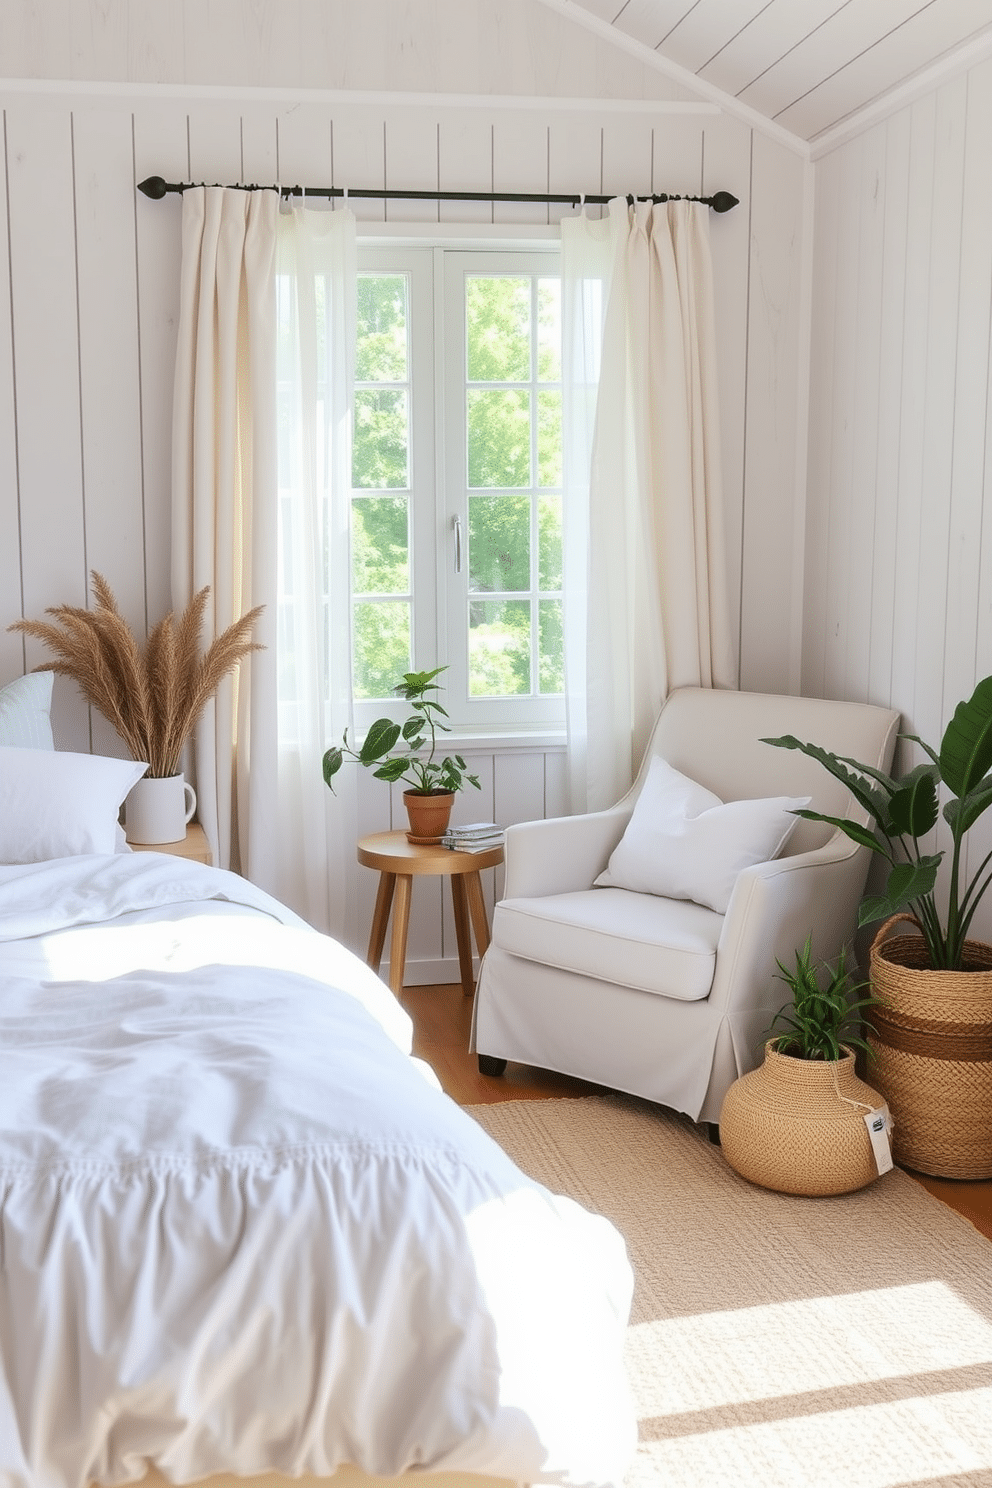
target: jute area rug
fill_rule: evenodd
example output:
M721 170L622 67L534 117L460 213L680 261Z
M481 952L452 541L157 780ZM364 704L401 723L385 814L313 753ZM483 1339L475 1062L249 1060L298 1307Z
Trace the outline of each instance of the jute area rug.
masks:
M530 1176L609 1218L625 1237L636 1280L626 1360L641 1433L638 1454L626 1481L629 1488L968 1488L992 1484L992 1243L898 1169L856 1194L823 1199L794 1198L758 1189L737 1176L705 1134L682 1117L633 1100L594 1098L520 1101L467 1108Z

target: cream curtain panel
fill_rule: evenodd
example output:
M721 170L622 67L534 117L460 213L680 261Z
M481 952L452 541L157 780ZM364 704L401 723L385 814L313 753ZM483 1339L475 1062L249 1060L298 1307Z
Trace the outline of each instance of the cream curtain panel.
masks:
M566 666L571 804L573 812L601 809L618 800L630 784L661 706L669 690L684 685L736 686L736 670L726 582L712 280L707 207L689 202L635 203L614 199L604 219L575 218L562 222L563 343L564 347Z
M217 864L236 868L323 930L344 934L346 882L354 879L354 806L343 790L334 799L322 781L321 754L350 720L349 523L351 394L355 308L355 221L350 211L280 211L277 192L199 187L184 194L181 305L175 388L173 448L173 603L177 608L206 583L212 587L207 633L214 635L254 604L266 606L256 637L267 648L244 661L236 678L224 684L195 732L194 765L199 811Z
M190 189L183 196L181 297L173 412L172 601L179 611L202 586L211 586L204 631L208 641L254 605L266 605L253 637L266 648L245 658L235 676L225 680L197 726L193 747L193 773L200 815L216 864L235 867L267 890L276 891L270 848L278 827L276 693L276 506L274 261L278 196L274 191L248 192L217 187Z

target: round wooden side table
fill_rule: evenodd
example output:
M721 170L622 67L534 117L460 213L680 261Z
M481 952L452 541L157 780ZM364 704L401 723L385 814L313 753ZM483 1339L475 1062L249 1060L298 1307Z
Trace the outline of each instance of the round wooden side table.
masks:
M475 853L438 846L411 844L403 829L364 836L357 843L358 862L379 871L380 878L369 941L367 964L378 973L390 914L395 898L388 984L397 996L402 992L413 878L420 876L446 876L450 878L462 989L467 997L474 991L470 926L471 922L480 958L489 945L490 934L479 872L503 862L502 844Z

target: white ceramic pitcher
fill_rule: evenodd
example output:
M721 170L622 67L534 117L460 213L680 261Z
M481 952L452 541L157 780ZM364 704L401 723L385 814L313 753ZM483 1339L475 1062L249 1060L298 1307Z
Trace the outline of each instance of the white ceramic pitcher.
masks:
M129 791L125 804L125 830L127 841L133 845L155 845L181 841L185 838L186 828L196 809L196 793L180 773L170 777L144 777Z

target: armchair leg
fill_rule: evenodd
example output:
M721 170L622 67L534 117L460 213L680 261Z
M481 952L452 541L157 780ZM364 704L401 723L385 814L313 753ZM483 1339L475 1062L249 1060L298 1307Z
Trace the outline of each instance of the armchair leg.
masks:
M507 1060L479 1053L477 1057L479 1071L486 1076L499 1077L504 1074L507 1064Z
M706 1124L710 1142L714 1145L721 1146L719 1124L715 1122L708 1122Z

